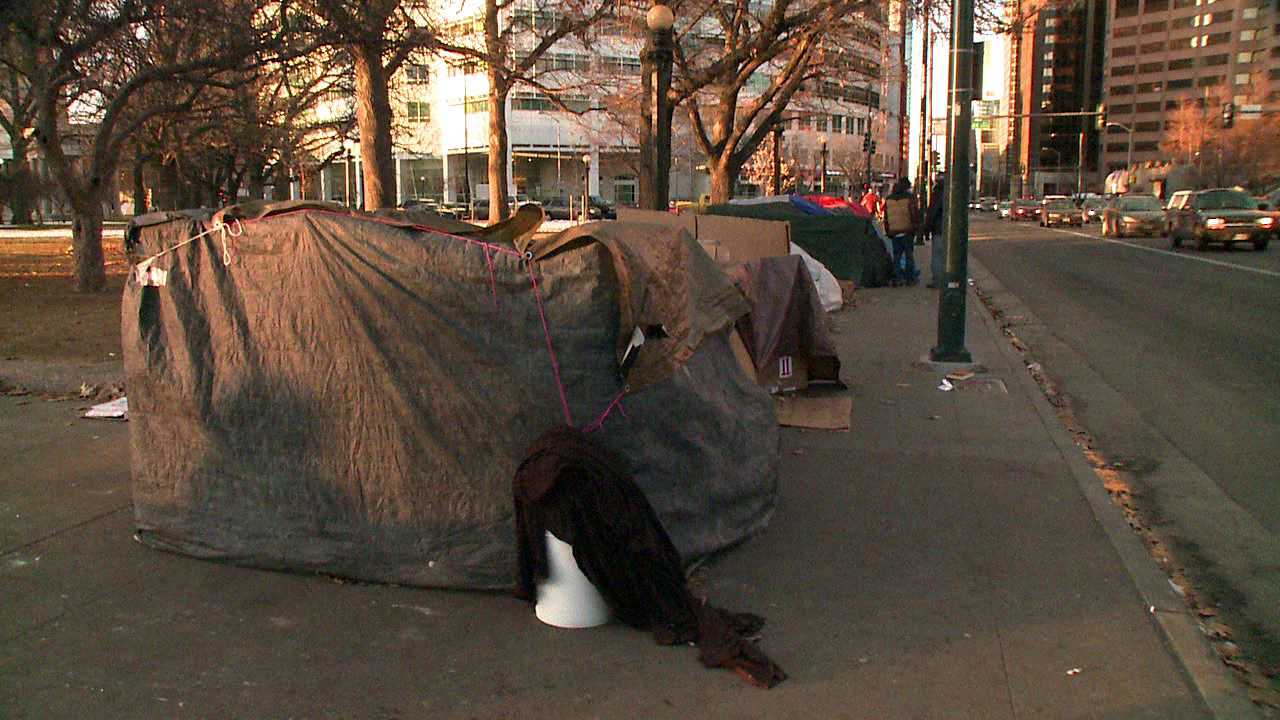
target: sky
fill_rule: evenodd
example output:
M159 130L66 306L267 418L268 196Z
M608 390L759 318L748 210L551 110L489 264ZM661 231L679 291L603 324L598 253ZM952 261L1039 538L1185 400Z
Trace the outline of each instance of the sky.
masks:
M1009 54L1009 39L1006 35L975 35L975 42L985 42L982 99L1000 99L1002 111L1007 112L1007 66ZM911 139L909 161L913 179L919 159L920 131L920 101L924 69L920 64L922 37L919 24L915 24L912 32L910 94L908 106ZM934 62L931 96L931 111L935 119L945 122L947 99L950 42L948 38L935 37L931 52ZM932 147L944 158L946 154L946 136L937 136Z

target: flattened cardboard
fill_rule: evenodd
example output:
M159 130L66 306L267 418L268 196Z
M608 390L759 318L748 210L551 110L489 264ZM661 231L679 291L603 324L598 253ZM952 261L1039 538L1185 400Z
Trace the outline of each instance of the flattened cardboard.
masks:
M695 214L675 214L657 211L623 207L618 207L617 212L617 219L621 222L632 222L659 225L682 228L688 231L691 236L697 237Z
M696 238L701 242L708 240L716 242L722 250L728 253L732 262L741 263L765 257L784 256L790 254L790 226L788 222L713 215L696 215Z
M849 390L828 390L824 389L775 396L775 407L779 424L784 426L848 432L851 426L852 396Z

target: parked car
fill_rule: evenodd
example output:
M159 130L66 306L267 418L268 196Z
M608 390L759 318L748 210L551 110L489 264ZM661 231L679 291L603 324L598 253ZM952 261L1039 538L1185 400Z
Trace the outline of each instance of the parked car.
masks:
M1028 221L1037 219L1040 205L1035 199L1019 199L1013 201L1009 217L1012 220L1017 221L1021 220Z
M1008 201L1002 201L997 204L997 208L996 211L999 218L1009 218L1012 206L1012 202Z
M1275 216L1258 208L1258 202L1245 192L1232 189L1210 189L1190 193L1182 207L1173 211L1171 241L1173 248L1180 247L1183 242L1194 242L1199 250L1207 249L1209 243L1222 243L1227 250L1235 243L1250 242L1257 251L1264 250L1277 230L1277 220Z
M575 219L581 216L581 197L575 197L573 204L573 218L570 217L569 201L565 198L554 198L541 203L549 219ZM597 196L591 196L589 205L588 214L589 219L616 219L616 208L609 202Z
M1044 200L1040 208L1039 223L1041 227L1051 227L1055 225L1080 225L1080 214L1073 202L1068 198L1054 198Z
M1081 224L1085 224L1100 221L1102 213L1108 203L1106 198L1099 196L1091 196L1084 199L1080 209Z

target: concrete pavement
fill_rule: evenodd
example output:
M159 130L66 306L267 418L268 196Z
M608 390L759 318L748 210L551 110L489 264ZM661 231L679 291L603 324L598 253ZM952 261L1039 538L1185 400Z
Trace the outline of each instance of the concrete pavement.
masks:
M1065 432L1047 419L1026 373L970 295L968 348L989 371L948 393L938 389L939 375L915 363L934 341L936 295L919 287L858 291L855 307L835 315L837 338L854 399L853 432L784 431L782 495L774 523L763 534L699 569L694 580L715 602L767 616L762 646L791 676L771 692L745 686L735 675L702 669L692 648L658 647L645 634L615 626L577 632L540 626L529 607L503 595L375 586L244 569L160 553L131 542L126 426L76 419L76 403L0 397L0 474L0 714L13 718L217 717L734 718L1187 718L1252 716L1242 691L1170 626L1195 630L1170 597L1162 597L1156 614L1133 572L1155 571L1149 560L1114 538L1120 511L1091 502Z

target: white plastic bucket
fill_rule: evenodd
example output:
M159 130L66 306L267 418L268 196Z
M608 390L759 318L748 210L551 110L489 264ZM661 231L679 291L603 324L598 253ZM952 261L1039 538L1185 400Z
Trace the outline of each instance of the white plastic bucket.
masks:
M585 628L603 625L609 621L608 606L599 592L581 571L574 558L572 546L564 542L548 531L545 533L547 546L548 578L537 584L537 601L535 611L537 618L544 623L560 628Z

